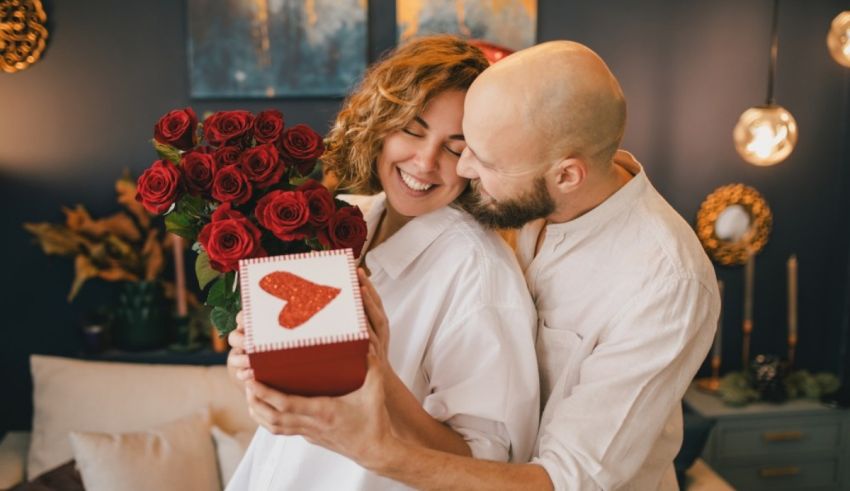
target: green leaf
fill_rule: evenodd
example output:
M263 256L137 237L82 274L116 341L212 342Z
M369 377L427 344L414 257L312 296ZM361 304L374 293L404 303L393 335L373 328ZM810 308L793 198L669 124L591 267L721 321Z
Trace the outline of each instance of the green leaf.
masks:
M228 304L226 281L225 277L221 275L213 284L209 292L205 303L210 306L226 308Z
M179 201L177 205L177 210L191 217L200 217L204 215L206 207L206 201L202 198L198 196L193 196L189 194L185 194Z
M159 142L152 138L152 143L155 149L161 158L169 161L176 165L179 165L181 160L180 151L176 148L169 145L163 144Z
M290 185L295 186L299 186L303 184L311 178L308 176L300 177L302 176L295 176L293 175L289 180Z
M215 307L210 314L210 320L221 336L225 336L236 328L236 314L220 307Z
M174 211L165 216L165 222L167 231L178 235L191 241L195 241L198 231L197 225L191 218L180 212Z
M233 287L233 283L235 280L235 273L231 272L220 276L211 287L206 300L207 305L224 308L233 312L238 312L241 308L241 298L238 289L234 292Z
M221 276L221 273L213 269L210 263L208 255L204 251L198 252L198 254L195 264L195 272L200 288L203 289L212 281Z

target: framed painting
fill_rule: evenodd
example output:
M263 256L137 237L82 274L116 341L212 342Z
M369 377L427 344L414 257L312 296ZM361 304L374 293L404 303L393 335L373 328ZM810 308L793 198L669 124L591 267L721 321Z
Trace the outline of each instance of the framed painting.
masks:
M467 38L483 40L513 50L518 50L532 46L536 40L537 10L537 0L396 0L397 28L399 42L418 36L441 33L455 34Z
M341 96L348 92L363 72L367 58L367 0L188 0L188 58L190 77L190 94L192 98L251 98Z

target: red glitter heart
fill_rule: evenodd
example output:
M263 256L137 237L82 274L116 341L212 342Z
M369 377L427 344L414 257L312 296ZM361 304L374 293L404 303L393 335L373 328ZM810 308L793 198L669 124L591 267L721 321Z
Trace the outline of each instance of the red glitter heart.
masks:
M311 318L329 304L333 299L337 297L341 289L317 284L289 272L277 271L264 276L259 283L260 287L270 294L287 302L279 315L279 324L283 327L289 329L297 328Z

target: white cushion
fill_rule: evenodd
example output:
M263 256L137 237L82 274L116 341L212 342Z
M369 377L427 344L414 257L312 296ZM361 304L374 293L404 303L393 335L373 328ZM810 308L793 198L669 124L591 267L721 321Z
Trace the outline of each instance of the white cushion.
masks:
M8 432L0 443L0 489L7 489L12 487L24 480L25 469L25 465L30 439L30 432Z
M249 417L243 393L229 377L224 366L202 367L194 366L160 365L85 361L48 356L32 355L31 362L34 390L34 410L31 445L28 458L27 475L29 480L70 460L73 456L68 437L70 431L97 432L124 432L143 431L193 413L203 408L209 408L213 423L229 433L256 429L256 424Z
M213 443L210 433L209 415L196 414L166 424L150 431L130 433L107 433L71 432L70 437L73 454L86 491L111 491L119 489L138 491L217 491L221 489Z

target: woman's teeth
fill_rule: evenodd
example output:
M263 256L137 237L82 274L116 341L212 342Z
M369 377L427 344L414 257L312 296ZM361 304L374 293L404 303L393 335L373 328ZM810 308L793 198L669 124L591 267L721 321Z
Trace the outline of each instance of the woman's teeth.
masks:
M415 191L427 191L435 185L420 181L411 175L400 169L399 170L402 179L406 186L410 188Z

